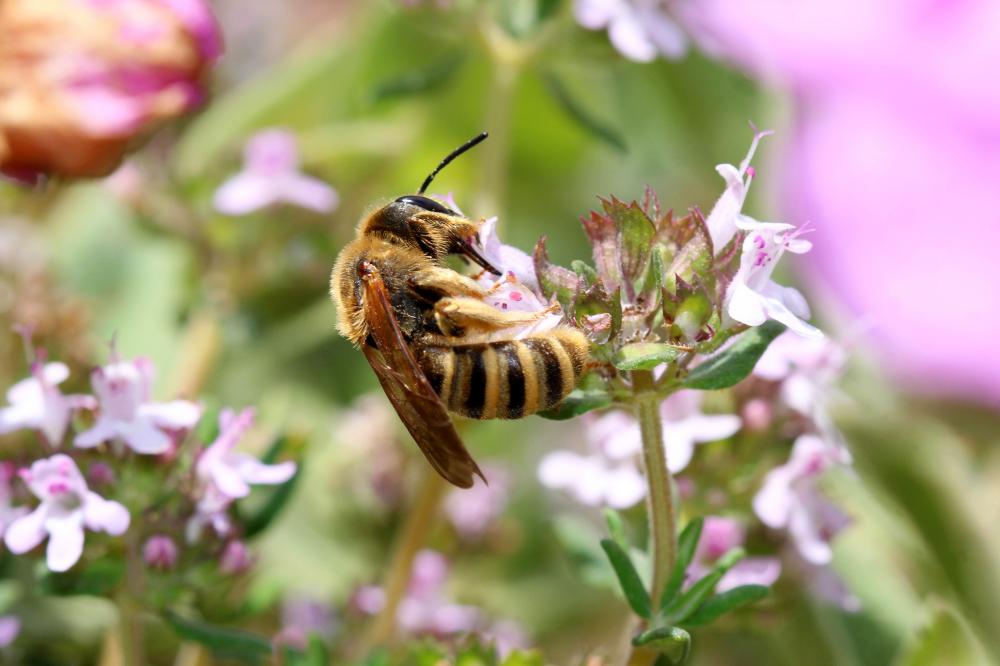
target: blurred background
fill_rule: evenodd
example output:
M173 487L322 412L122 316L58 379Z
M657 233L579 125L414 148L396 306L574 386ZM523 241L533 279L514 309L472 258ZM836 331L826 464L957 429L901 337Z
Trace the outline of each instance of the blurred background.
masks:
M501 239L529 252L542 235L554 263L591 258L578 220L606 196L640 200L649 184L668 208L709 210L725 186L714 166L743 160L756 126L777 131L758 150L753 188L743 210L757 218L809 226L813 252L787 261L781 279L807 293L817 323L848 352L847 368L830 390L832 415L854 455L855 468L824 479L824 489L852 518L834 543L833 568L857 603L836 603L810 590L788 564L771 600L695 634L695 664L1000 664L1000 448L1000 288L994 260L1000 225L996 184L1000 178L1000 6L987 0L862 2L559 0L362 2L306 0L269 3L213 2L224 37L224 53L213 70L210 96L200 110L159 130L109 178L35 186L0 184L0 387L28 374L15 324L31 323L36 343L74 369L64 392L86 391L88 370L106 361L112 335L123 357L149 356L158 367L157 396L198 398L208 405L256 406L262 429L295 437L304 469L290 500L270 530L254 541L255 567L224 599L200 606L207 617L271 636L282 630L282 608L313 608L337 663L355 663L337 647L368 621L358 590L380 582L423 464L391 414L363 357L338 335L327 291L331 264L363 215L416 187L446 153L484 128L492 137L440 174L430 191L453 197L470 218L498 215ZM501 479L481 515L488 526L469 537L445 517L428 528L423 544L449 560L448 598L479 609L511 633L512 644L539 648L549 664L575 664L613 650L627 619L596 541L605 533L601 514L541 485L535 470L545 453L582 440L584 424L532 419L461 424L469 449ZM749 500L767 469L787 458L790 440L765 428L764 434L710 446L680 478L698 489L684 515L710 511L750 515ZM107 616L99 601L78 591L39 609L22 627L11 663L98 663ZM252 167L251 138L268 129L278 141L256 143L258 160L299 160L298 170L328 185L293 200L256 202L229 181ZM760 551L777 551L781 543L757 524L750 525ZM173 663L178 642L164 633L154 663ZM642 508L628 514L641 532Z

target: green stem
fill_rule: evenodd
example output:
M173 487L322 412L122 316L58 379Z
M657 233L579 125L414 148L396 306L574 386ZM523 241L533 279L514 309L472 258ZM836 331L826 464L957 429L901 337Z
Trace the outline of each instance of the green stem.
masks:
M126 556L125 583L118 596L119 628L121 635L122 666L145 666L146 662L142 616L143 565L137 529L133 528L126 537Z
M371 626L362 644L366 651L373 647L388 644L395 633L397 609L406 591L411 575L414 560L430 530L446 487L445 481L428 465L421 464L422 479L411 509L406 518L401 532L394 546L391 563L384 582L385 604Z
M648 509L652 547L652 580L650 592L653 609L658 608L666 579L673 570L676 557L676 520L672 489L672 480L668 469L659 408L661 397L657 394L654 380L651 371L632 371L632 379L635 408L641 431L643 458L649 488L648 499Z

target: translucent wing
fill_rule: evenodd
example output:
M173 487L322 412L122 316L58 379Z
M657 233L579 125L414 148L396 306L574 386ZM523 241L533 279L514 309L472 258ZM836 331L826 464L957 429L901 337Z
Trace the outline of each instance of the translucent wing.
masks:
M363 262L359 270L363 283L363 308L376 349L365 343L363 350L381 385L407 429L427 459L437 472L449 482L461 488L473 486L473 473L485 478L463 444L445 407L420 368L403 335L395 316L387 290L377 267L368 262Z

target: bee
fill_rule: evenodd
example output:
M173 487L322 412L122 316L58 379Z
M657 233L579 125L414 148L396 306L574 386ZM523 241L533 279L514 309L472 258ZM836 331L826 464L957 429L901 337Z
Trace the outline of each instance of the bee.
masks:
M472 419L520 418L558 405L576 385L588 360L588 341L581 331L564 324L545 332L517 336L518 331L559 309L558 303L538 313L500 311L484 300L492 291L444 264L448 255L461 255L495 276L501 273L475 247L479 224L424 195L435 175L454 159L486 138L485 131L450 153L424 181L416 194L402 196L362 218L355 237L341 251L332 270L330 292L337 309L339 332L363 352L396 411L432 467L449 482L464 489L472 486L474 474L486 480L455 430L449 411Z

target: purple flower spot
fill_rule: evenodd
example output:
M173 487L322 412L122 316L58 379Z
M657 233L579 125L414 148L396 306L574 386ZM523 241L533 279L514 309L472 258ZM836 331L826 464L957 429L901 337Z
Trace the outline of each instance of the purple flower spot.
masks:
M510 294L510 299L516 302L518 302L522 300L523 299L523 295L519 292L515 291Z
M57 481L50 483L48 488L50 495L57 496L65 494L69 492L70 488L69 484L63 481Z
M758 249L762 249L766 246L766 242L762 235L756 235L754 238L754 243Z

